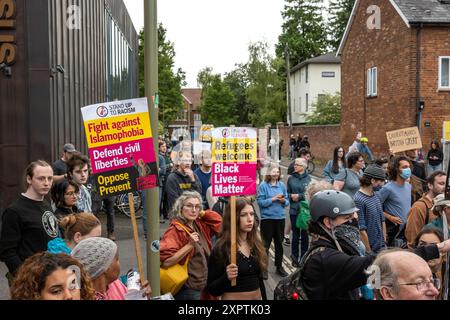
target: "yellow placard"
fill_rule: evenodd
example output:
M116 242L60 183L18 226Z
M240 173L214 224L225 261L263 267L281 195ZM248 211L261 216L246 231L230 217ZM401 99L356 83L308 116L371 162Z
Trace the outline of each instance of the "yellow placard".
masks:
M124 116L105 119L99 119L92 121L85 122L85 128L87 140L89 148L93 148L105 146L113 144L128 142L143 139L151 138L152 136L149 117L148 113L137 114Z
M410 150L422 149L422 143L419 131L417 127L412 127L388 132L386 132L387 138L389 145L390 150L394 153L397 153Z
M256 139L249 139L214 139L212 149L213 158L213 162L233 162L237 163L242 162L257 162L257 143Z
M450 123L449 121L445 121L444 124L443 129L444 127L444 139L448 141L450 141Z

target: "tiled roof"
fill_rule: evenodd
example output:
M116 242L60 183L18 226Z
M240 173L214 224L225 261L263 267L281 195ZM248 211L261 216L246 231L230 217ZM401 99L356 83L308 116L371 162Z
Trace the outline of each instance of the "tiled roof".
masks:
M334 53L330 53L323 55L306 60L300 63L291 69L291 73L292 73L300 69L304 66L310 64L340 64L341 62L341 58Z
M187 101L188 103L192 104L193 108L196 109L200 106L201 102L202 94L202 89L200 88L184 88L186 89L182 89L182 94Z
M427 24L441 24L441 23L450 25L450 1L432 0L393 0L410 24L422 23Z

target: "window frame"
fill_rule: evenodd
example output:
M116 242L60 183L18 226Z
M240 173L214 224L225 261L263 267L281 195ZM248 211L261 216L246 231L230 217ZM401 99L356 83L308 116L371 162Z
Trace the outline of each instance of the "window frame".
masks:
M438 84L438 89L441 90L450 90L450 56L439 56L439 65ZM449 63L448 73L449 79L449 85L447 86L442 86L442 63L444 59L447 59Z
M367 76L366 83L367 88L366 95L368 97L377 97L378 93L377 85L378 83L378 72L377 67L373 67L368 69L367 68L367 73L366 78Z

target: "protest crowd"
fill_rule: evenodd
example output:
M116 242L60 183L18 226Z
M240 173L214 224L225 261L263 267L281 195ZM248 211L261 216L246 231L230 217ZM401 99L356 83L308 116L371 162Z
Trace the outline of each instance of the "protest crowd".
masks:
M450 200L445 197L446 173L442 171L443 155L438 141L433 141L426 159L421 159L416 150L376 157L367 146L368 139L358 134L350 147L338 146L330 152L330 159L323 171L323 180L312 177L307 170L312 148L307 136L290 137L289 156L291 162L286 183L280 169L280 149L274 144L258 145L258 185L254 195L237 196L234 211L229 197L216 197L212 188L213 150L204 150L194 155L194 144L188 139L171 140L159 137L157 179L160 192L159 203L161 222L168 221L170 226L161 234L160 245L161 268L167 270L175 266L187 269L187 279L170 292L176 300L266 300L267 296L265 281L272 263L280 280L272 297L278 300L383 300L448 299L448 253L450 249ZM120 261L114 228L114 196L103 197L99 204L88 185L92 175L90 158L78 152L74 144L66 143L62 149L61 157L52 164L38 159L25 167L24 192L3 212L0 238L0 259L8 268L7 276L12 300L125 300L130 293L126 277L121 276ZM282 264L285 241L291 246L290 262L296 271L289 274ZM132 161L138 177L146 176L155 169L142 161ZM107 218L107 237L102 238L102 225L96 214L99 206L103 207ZM152 297L151 285L145 281L140 284L139 291L144 299ZM231 257L233 227L236 231L236 258ZM146 222L143 218L144 237L147 237ZM269 253L273 241L274 258ZM142 217L146 217L145 204Z

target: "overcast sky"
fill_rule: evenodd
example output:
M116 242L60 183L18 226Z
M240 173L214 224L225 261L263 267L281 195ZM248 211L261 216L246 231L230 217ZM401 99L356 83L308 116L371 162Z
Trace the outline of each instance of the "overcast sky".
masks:
M234 69L234 64L248 62L248 47L250 43L265 40L272 46L272 53L281 31L282 19L281 14L284 4L284 0L159 0L158 5L158 21L162 22L167 31L167 38L175 44L176 58L176 68L182 68L186 73L187 87L197 87L197 73L206 66L212 67L214 72L223 74ZM143 0L124 0L137 31L143 28L144 23L143 18Z

